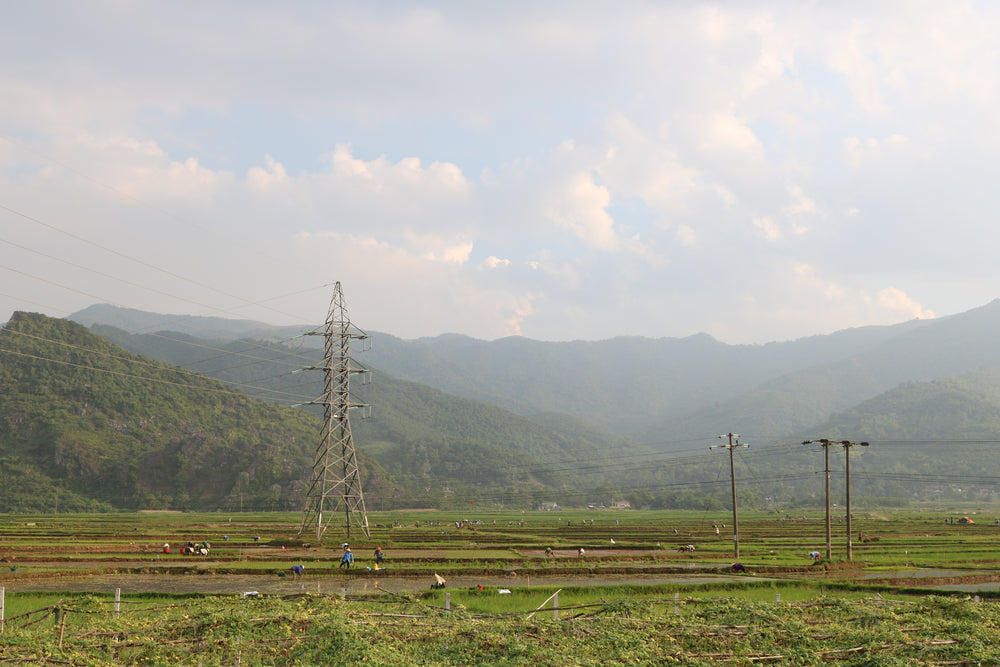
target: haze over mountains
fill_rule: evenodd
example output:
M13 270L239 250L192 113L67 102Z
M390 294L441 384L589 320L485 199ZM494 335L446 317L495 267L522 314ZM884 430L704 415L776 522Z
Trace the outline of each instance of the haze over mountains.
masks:
M627 498L636 506L685 507L725 506L728 493L728 458L707 452L719 433L738 432L754 446L740 453L741 494L749 505L817 502L817 450L799 444L818 437L872 441L872 447L857 453L855 497L910 499L944 495L991 495L1000 477L1000 463L992 453L1000 439L1000 300L954 317L859 329L761 346L731 346L702 335L679 339L621 338L548 344L516 337L486 342L456 335L410 341L374 332L372 349L352 355L374 371L375 383L351 388L375 409L371 420L353 420L355 437L368 477L365 490L379 499L371 506L448 506L466 499L528 507L546 499L569 505ZM4 487L22 489L11 502L30 505L31 486L65 488L63 499L85 508L92 501L111 507L231 507L238 500L289 509L311 462L306 424L275 414L263 441L260 408L238 408L256 416L246 424L231 415L220 424L211 416L232 409L148 391L149 383L89 372L84 383L70 367L52 365L67 354L67 339L88 350L108 345L71 323L17 313L0 339L0 400L6 417L0 426L0 454L8 463ZM322 373L292 373L321 361L321 337L299 336L310 327L283 327L217 318L168 316L99 305L70 316L112 344L130 352L230 383L237 392L284 405L307 402L322 393ZM103 498L79 465L67 469L67 451L105 475L116 469L132 491L116 499ZM149 430L115 431L113 424L139 424L164 411L158 401L168 401L172 423L188 425L145 439ZM246 453L231 475L197 477L197 462L218 461L217 446L231 462ZM86 418L78 412L82 396L120 396ZM48 377L46 402L32 401L33 377ZM271 470L266 486L254 485L256 470ZM125 433L134 437L126 447L106 447ZM26 348L24 329L43 333ZM186 433L197 433L198 446L185 445ZM136 392L147 394L140 402L121 399ZM288 449L288 429L293 428L295 446ZM138 357L115 364L146 364ZM87 367L107 362L87 357Z
M515 337L486 342L454 334L410 341L373 331L373 347L355 358L376 371L527 416L557 412L602 429L668 450L670 441L710 437L718 431L738 430L761 442L778 442L827 421L831 416L905 383L960 376L976 369L1000 365L1000 299L977 309L947 318L911 321L900 325L851 329L828 335L762 345L726 345L704 334L681 339L622 337L602 341L542 342ZM195 338L223 341L241 338L286 341L311 327L275 328L258 323L195 317L162 316L96 305L70 317L87 325L109 323L131 332L173 330ZM159 339L123 337L117 343L144 354L157 348ZM177 357L167 360L187 366L198 354L177 350ZM318 347L319 337L299 339Z

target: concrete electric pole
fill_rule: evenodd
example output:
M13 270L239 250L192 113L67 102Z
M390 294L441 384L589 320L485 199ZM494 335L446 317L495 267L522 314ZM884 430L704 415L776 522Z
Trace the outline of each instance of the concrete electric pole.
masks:
M738 524L737 501L735 478L734 456L733 453L734 449L741 447L749 448L749 444L742 444L738 442L739 434L729 433L727 434L718 436L720 439L728 437L728 444L724 445L711 446L710 449L714 449L722 447L729 450L731 469L732 493L733 524L734 558L739 559L739 537Z
M850 470L850 448L854 446L869 446L868 442L853 443L845 440L840 443L844 448L845 452L846 476L846 503L847 549L847 558L849 562L853 559L852 536L852 522L851 497Z
M825 458L825 503L826 559L829 560L832 558L832 536L831 513L831 497L830 474L829 448L833 443L827 439L805 441L801 444L806 445L816 443L823 446Z
M826 558L831 559L831 517L829 447L833 445L840 445L844 447L846 456L846 478L845 483L847 536L846 534L847 558L850 562L853 558L852 539L852 524L850 478L850 448L854 446L869 446L868 442L855 443L846 440L842 441L833 441L824 438L815 440L805 441L801 444L806 445L815 443L823 446L825 455L826 493Z

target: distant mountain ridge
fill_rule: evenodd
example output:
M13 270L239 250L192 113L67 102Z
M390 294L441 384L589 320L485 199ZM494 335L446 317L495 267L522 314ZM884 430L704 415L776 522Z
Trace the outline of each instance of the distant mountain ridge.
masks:
M211 340L227 340L251 338L264 339L287 339L315 328L315 326L301 326L281 327L244 319L232 319L216 316L176 315L154 313L107 304L95 304L72 314L66 318L89 328L98 325L112 326L134 334L150 333L160 331L179 331L193 337Z
M1000 358L993 342L1000 318L1000 305L995 302L955 317L856 330L767 346L728 346L706 336L660 340L623 338L593 343L541 343L514 338L488 343L456 335L408 342L376 333L376 350L387 348L380 362L358 354L376 372L373 385L357 387L363 401L375 404L375 418L355 422L355 435L366 466L366 490L376 507L420 506L453 507L472 499L528 508L546 499L569 505L626 497L637 507L723 507L728 501L728 461L707 452L719 433L738 430L754 447L739 454L741 506L817 503L817 452L799 443L819 437L872 441L871 448L856 448L856 498L990 497L1000 481L1000 459L992 455L1000 440ZM316 347L290 347L265 326L242 323L263 336L244 340L198 338L188 333L137 334L97 323L91 329L33 314L17 314L0 335L0 502L25 507L48 497L38 489L56 489L65 507L168 506L234 502L238 495L288 507L312 443L295 435L295 450L285 450L277 416L270 436L258 429L237 436L238 414L269 415L257 402L242 399L233 413L206 400L192 401L146 382L123 379L151 362L116 349L114 345L192 369L283 403L319 395L319 373L291 373L290 369L316 365L322 352ZM529 407L529 417L388 374L381 365L439 370L437 380ZM647 393L659 389L655 377L673 368L669 389L636 406L606 374L634 369ZM647 430L615 434L592 425L593 414L630 409L648 419ZM114 358L124 376L81 374L74 366L100 363L66 344ZM755 386L732 388L728 399L710 388L736 375L727 368L744 364L741 376L765 378ZM675 407L677 416L656 422L645 409L668 403L686 387L692 395ZM140 437L162 432L128 426L170 422L192 426L155 436L147 453ZM237 478L221 476L239 456L247 459ZM545 391L522 387L521 378L538 376ZM102 493L106 488L133 490L119 498ZM250 456L235 453L234 442L246 442ZM151 414L172 414L172 420L148 421ZM507 397L504 386L530 395ZM100 471L97 488L88 484L94 470ZM42 333L34 343L23 333ZM663 456L684 448L684 457Z
M623 337L600 341L543 342L517 337L483 341L455 334L413 340L372 332L374 344L361 360L367 365L399 379L420 383L456 396L491 404L521 415L562 414L642 442L689 438L718 430L720 424L729 424L770 440L780 439L905 382L958 375L982 366L1000 364L1000 347L993 344L994 332L1000 331L1000 299L985 306L946 318L843 330L832 334L763 345L727 345L703 334L680 339ZM294 336L309 327L271 327L258 323L196 318L198 330L210 329L220 338L230 334L270 341ZM94 306L70 317L80 321L105 321L106 311L133 331L148 329L161 317L107 306ZM170 319L169 323L180 324L185 318Z

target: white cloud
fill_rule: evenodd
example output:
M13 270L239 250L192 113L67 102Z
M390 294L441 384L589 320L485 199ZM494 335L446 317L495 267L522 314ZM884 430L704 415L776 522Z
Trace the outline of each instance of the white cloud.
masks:
M506 321L506 325L511 335L522 335L522 325L525 319L532 315L535 311L534 301L539 300L541 296L533 294L528 294L509 305L510 314Z
M27 215L0 213L11 240L94 267L105 267L107 255L29 220L35 218L221 291L227 296L126 265L108 267L175 297L223 308L318 284L342 278L365 318L401 336L457 331L490 337L512 333L559 339L618 335L682 335L705 329L727 341L760 341L934 314L890 285L904 285L940 311L956 312L996 298L1000 283L990 252L1000 241L995 198L997 134L1000 8L977 3L844 5L737 3L714 5L667 3L624 6L526 4L513 13L490 5L444 6L417 2L402 9L351 1L283 9L223 2L200 9L193 24L189 8L100 1L54 13L28 2L5 12L5 39L0 44L0 124L11 140L0 140L0 202ZM59 310L90 305L72 290L22 279L8 291ZM66 285L140 308L152 303L121 287L49 269ZM740 319L738 329L705 311L704 302ZM9 250L11 264L27 270L34 259Z
M883 140L871 137L863 141L856 137L849 137L844 140L844 146L851 166L860 166L871 160L890 157L896 154L909 144L909 139L905 136L898 134L894 134Z
M754 225L765 239L769 241L779 241L783 236L779 227L770 217L760 217L753 220Z
M678 244L684 247L694 247L697 243L697 232L691 227L685 224L681 224L677 226L675 234L675 239Z
M504 259L498 258L494 256L489 256L483 261L483 265L489 268L495 269L502 266L505 267L509 266L511 262L509 259Z
M266 161L267 165L267 169L259 167L254 167L250 169L247 175L247 181L248 185L251 189L266 192L285 185L289 184L289 178L284 166L268 155Z
M435 251L429 251L424 254L424 257L430 260L435 261L447 262L459 264L463 264L467 262L474 246L472 242L443 247Z
M784 212L791 216L816 213L817 208L814 200L805 195L803 189L799 186L793 186L789 188L789 194L792 201L783 208Z
M935 318L935 313L924 308L917 302L913 300L902 291L894 287L889 287L877 293L877 302L879 306L888 310L894 315L902 314L914 317L920 319L931 319Z
M469 186L461 171L456 165L449 163L433 162L424 169L419 158L408 157L393 163L383 156L367 162L353 156L349 145L338 144L330 154L331 172L333 177L340 182L362 187L367 187L380 192L400 193L420 191L427 191L438 193L463 194Z
M550 196L550 201L546 211L547 217L559 227L569 231L590 247L606 250L615 250L619 245L619 240L614 228L614 221L606 210L610 203L611 197L608 188L596 184L589 173L580 172L570 175Z
M617 113L609 120L607 130L607 146L596 162L596 168L601 177L614 191L626 196L636 196L663 216L688 210L698 197L709 195L701 174L697 168L684 163L668 141L637 126L635 122Z
M730 113L717 112L709 115L701 120L699 143L701 149L709 153L738 154L757 160L763 157L763 146L745 120L738 118Z
M150 203L175 202L191 202L196 201L203 204L215 197L221 190L232 186L235 180L234 175L228 172L210 169L201 164L197 158L190 157L180 161L169 161L161 160L125 165L126 170L116 174L107 174L107 178L116 178L111 183L115 189L128 196Z
M793 266L793 272L800 284L808 289L812 296L822 295L825 300L840 301L846 296L846 290L843 285L822 278L816 268L805 263L798 263Z

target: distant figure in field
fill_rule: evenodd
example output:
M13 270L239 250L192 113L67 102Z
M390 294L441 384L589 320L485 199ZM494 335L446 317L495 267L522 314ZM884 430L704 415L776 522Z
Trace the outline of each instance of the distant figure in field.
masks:
M165 543L162 548L163 553L165 554L169 554L170 552L170 547L169 543Z
M819 560L821 556L820 552L818 551L813 551L808 554L809 558L813 560Z
M354 560L354 556L349 547L345 547L345 551L341 559L340 563L339 568L345 568L350 569L353 564Z
M582 557L581 558L585 556L585 552L584 548L580 547L578 550L578 557Z
M380 564L384 563L384 555L381 546L377 546L374 552L374 556L376 561L376 564Z
M747 571L746 570L745 566L741 563L734 563L731 568L733 572L739 572L744 573Z
M290 569L293 574L297 576L302 576L305 569L303 565L293 565Z
M445 584L446 580L442 577L436 573L434 574L435 582L431 586L432 589L440 589L445 588Z

